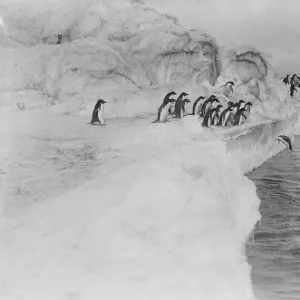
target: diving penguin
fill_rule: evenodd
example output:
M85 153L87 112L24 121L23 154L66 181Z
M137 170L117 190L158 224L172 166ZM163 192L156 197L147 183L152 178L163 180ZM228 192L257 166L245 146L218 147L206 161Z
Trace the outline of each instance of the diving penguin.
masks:
M285 145L286 145L286 146L289 150L293 151L291 141L292 140L288 139L290 138L284 135L280 135L276 140L278 143L281 142Z

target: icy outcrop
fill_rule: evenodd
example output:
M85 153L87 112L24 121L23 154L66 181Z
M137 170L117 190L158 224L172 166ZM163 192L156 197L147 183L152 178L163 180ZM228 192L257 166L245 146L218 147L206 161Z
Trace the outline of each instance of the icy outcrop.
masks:
M118 1L113 1L112 6L105 1L88 1L86 7L82 8L82 2L75 1L71 11L66 12L65 4L61 6L62 14L55 14L53 10L46 10L37 5L41 10L37 17L33 10L30 14L12 13L4 19L6 29L1 31L6 40L6 48L2 48L1 52L10 63L4 65L6 74L12 74L10 81L0 89L2 99L0 104L2 108L10 105L13 109L17 108L28 109L36 105L36 99L40 98L41 105L52 104L60 102L76 101L79 106L108 90L114 91L121 90L133 91L158 85L190 86L199 85L206 80L214 84L221 71L221 64L219 56L219 47L214 38L195 30L189 31L183 28L176 19L159 13L143 5L128 5L117 6ZM85 21L90 18L91 11L99 16L99 21L95 22L93 28ZM68 16L62 21L61 17L64 12ZM25 6L25 11L31 8ZM12 49L12 45L19 47ZM46 18L49 22L43 23ZM52 45L58 43L60 37L60 44Z

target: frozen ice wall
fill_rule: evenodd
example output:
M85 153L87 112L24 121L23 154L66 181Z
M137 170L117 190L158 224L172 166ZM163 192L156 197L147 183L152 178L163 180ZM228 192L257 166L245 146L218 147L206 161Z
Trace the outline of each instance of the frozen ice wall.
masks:
M199 30L188 30L182 27L174 17L160 14L140 1L107 1L101 0L78 1L62 1L48 0L43 2L19 1L5 1L2 9L1 36L1 55L4 71L0 76L1 109L28 109L59 104L61 112L70 113L89 114L95 100L99 94L108 101L107 110L109 117L134 116L155 111L167 89L185 89L189 92L194 91L195 99L199 94L220 93L220 86L228 80L232 80L237 84L231 100L236 101L242 98L254 103L252 119L257 120L271 119L278 120L285 118L293 107L290 102L287 88L283 86L262 53L250 48L222 49L214 38Z
M114 1L110 2L102 1L73 1L72 5L67 1L48 1L48 5L26 1L15 4L7 3L7 8L3 14L2 39L1 51L4 62L5 73L11 75L9 79L3 76L2 80L5 84L1 86L1 107L28 109L40 105L60 103L76 103L78 109L84 107L99 94L103 95L108 91L115 91L107 100L119 99L124 100L126 91L131 94L145 88L169 84L177 87L181 86L198 85L207 80L213 85L221 71L219 56L219 47L214 39L204 33L184 29L175 18L160 14L145 5Z

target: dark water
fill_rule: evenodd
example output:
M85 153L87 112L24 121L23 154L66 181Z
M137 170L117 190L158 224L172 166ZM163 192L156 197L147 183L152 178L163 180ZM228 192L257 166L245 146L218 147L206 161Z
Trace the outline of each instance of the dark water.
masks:
M261 226L257 226L255 230L255 243L248 246L247 251L249 262L252 266L252 278L254 289L258 299L263 300L294 299L300 300L300 137L297 136L293 144L294 151L285 150L274 157L252 172L246 175L255 182L257 188L257 192L261 200L260 211L262 215Z

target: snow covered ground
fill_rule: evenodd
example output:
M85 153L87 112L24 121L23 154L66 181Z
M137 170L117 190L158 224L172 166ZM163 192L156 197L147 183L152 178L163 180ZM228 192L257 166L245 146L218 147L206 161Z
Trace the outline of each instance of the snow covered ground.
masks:
M254 49L222 50L213 38L199 31L186 31L173 17L161 15L142 5L119 6L120 1L103 1L88 1L84 8L81 1L74 1L71 12L67 9L71 2L61 2L61 13L57 14L44 4L31 11L33 18L25 18L26 5L20 10L6 8L2 24L1 54L3 71L0 76L1 201L0 276L0 299L52 299L157 299L254 300L249 266L245 254L245 244L259 218L259 201L254 184L243 174L285 148L274 141L279 134L287 134L293 139L296 107L295 101L287 97L288 89L283 86L263 56ZM224 102L229 101L220 95L220 86L228 80L235 80L236 86L230 100L244 99L253 103L253 113L247 123L239 128L203 130L200 123L192 116L165 124L150 124L156 117L157 108L166 93L171 90L188 92L191 100L214 93ZM108 126L89 126L91 111L99 94L108 102L105 109ZM63 34L63 44L56 44L58 34Z

